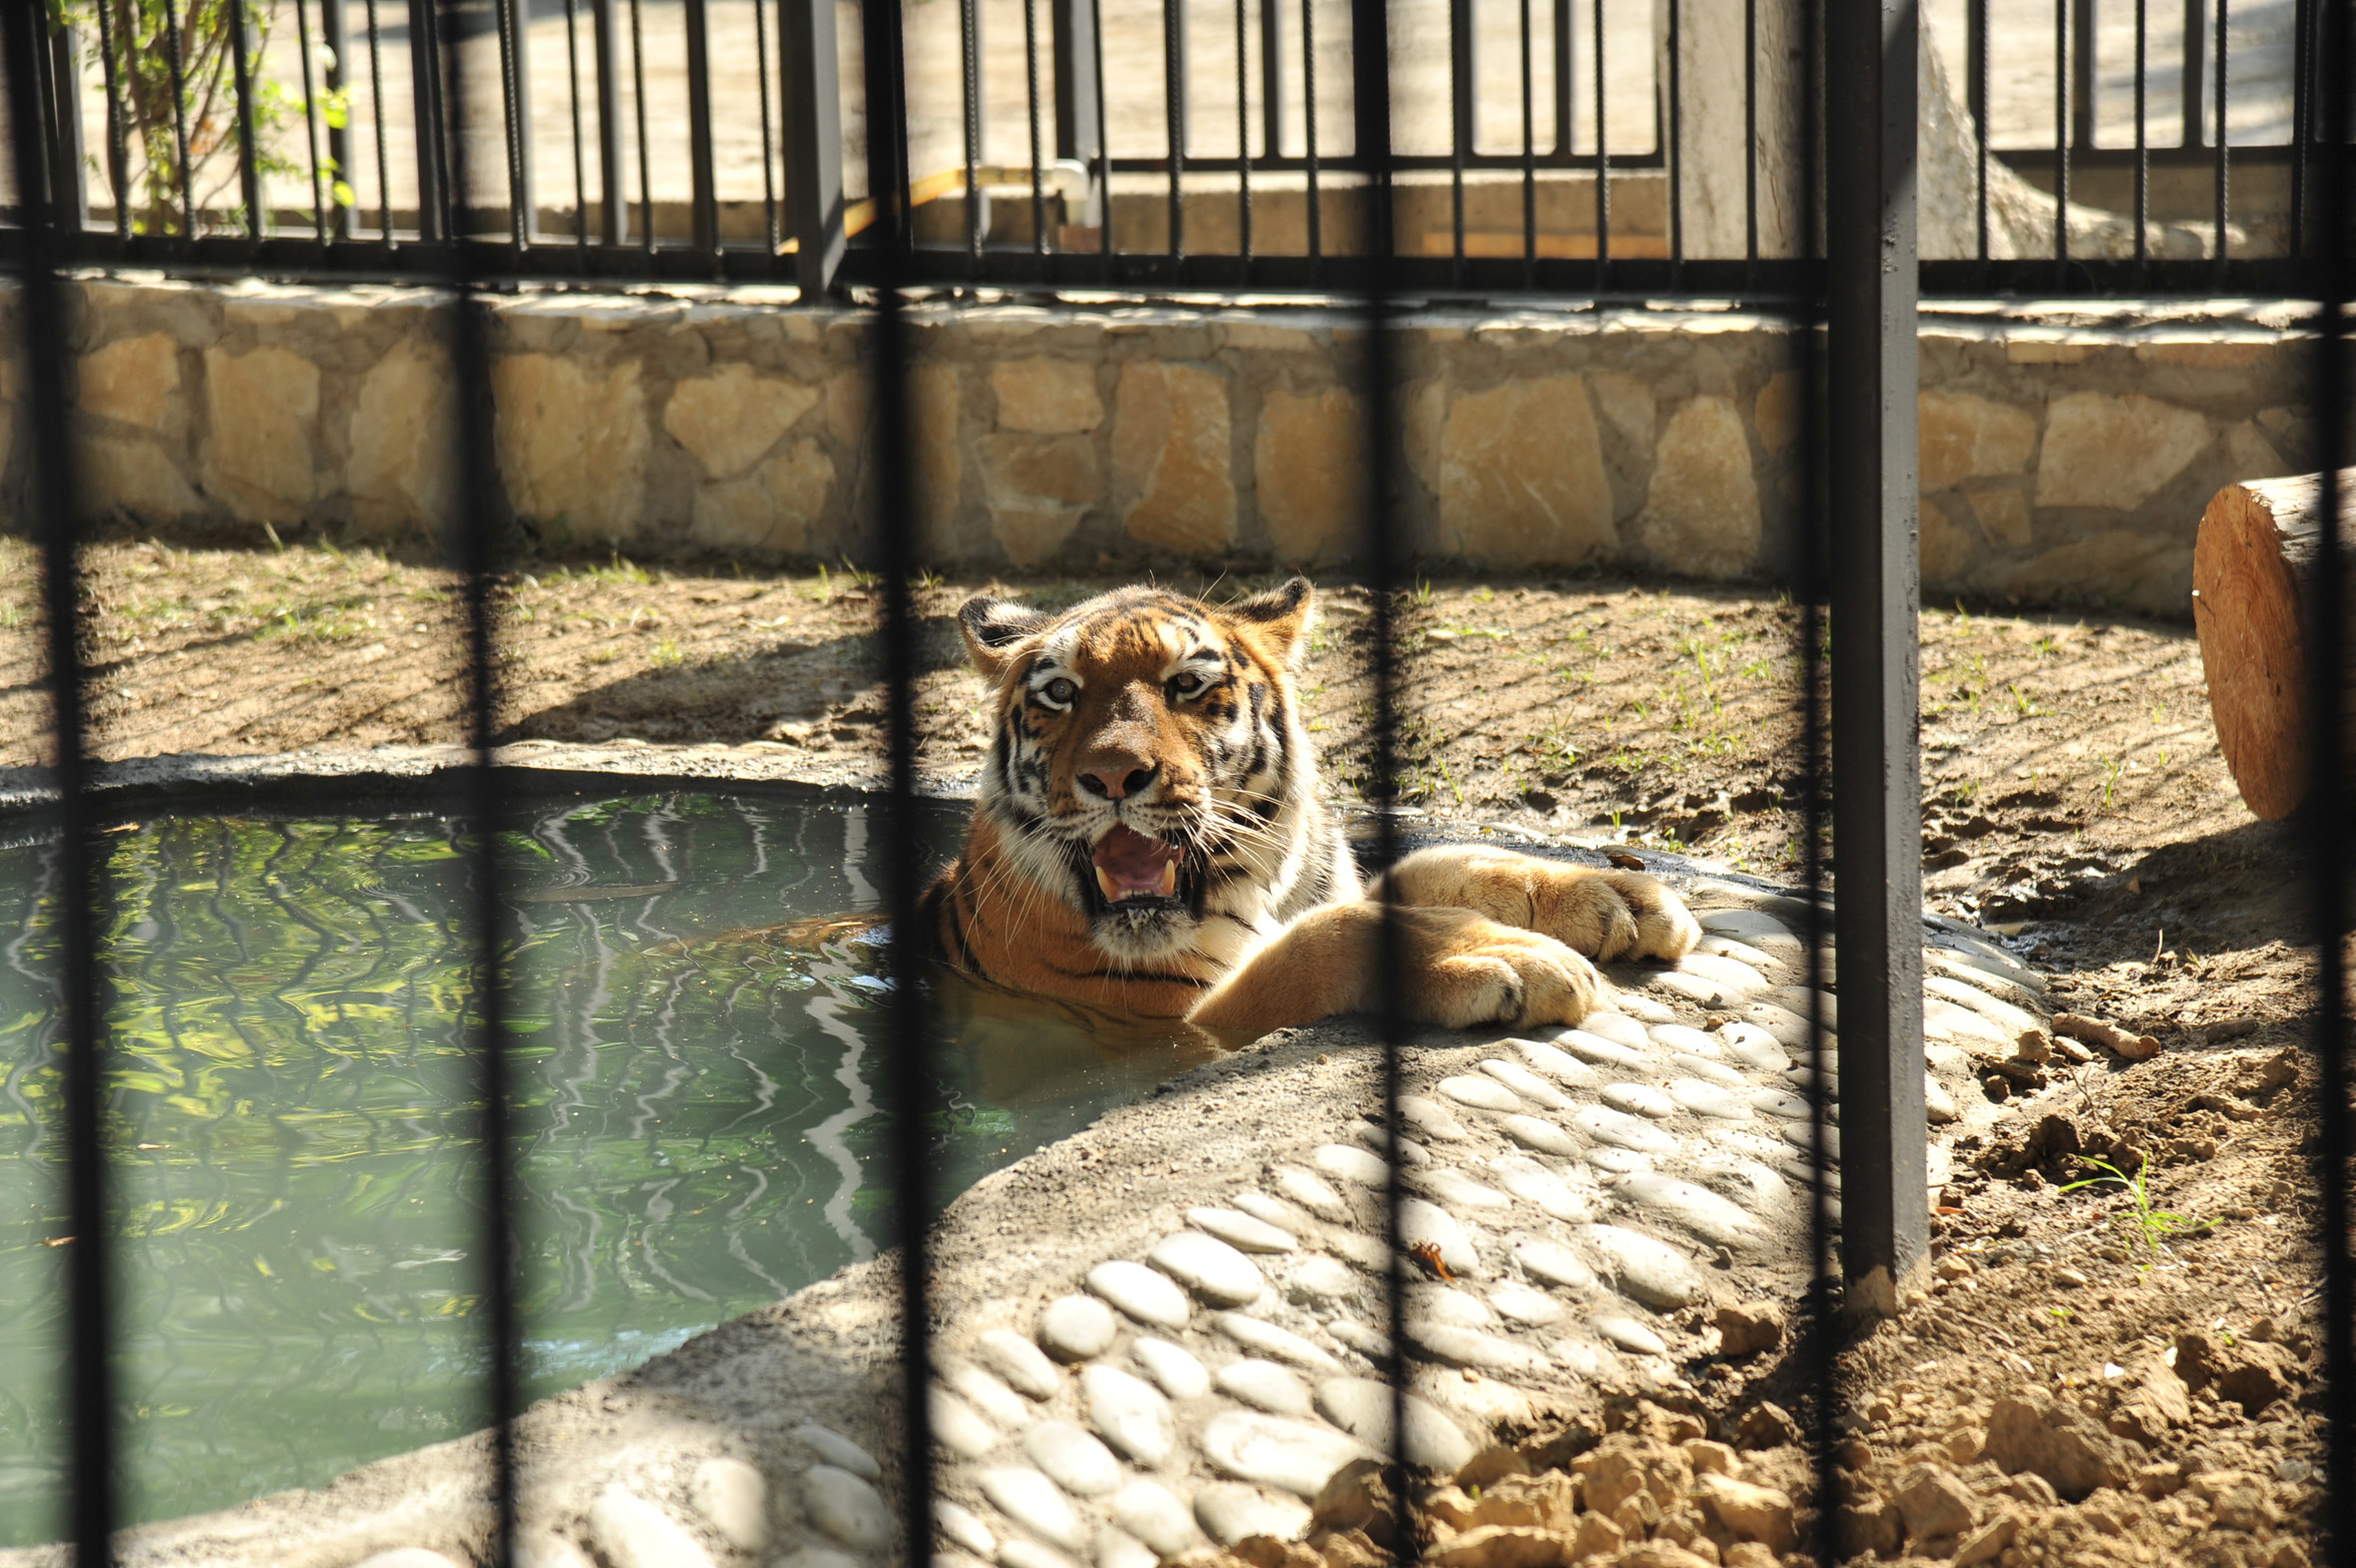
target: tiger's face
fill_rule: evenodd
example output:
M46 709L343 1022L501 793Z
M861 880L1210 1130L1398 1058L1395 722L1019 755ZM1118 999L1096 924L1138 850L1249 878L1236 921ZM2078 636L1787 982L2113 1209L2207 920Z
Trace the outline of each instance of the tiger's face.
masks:
M1254 935L1296 852L1280 822L1308 761L1291 691L1290 670L1306 643L1315 600L1309 583L1298 579L1271 592L1220 609L1153 588L1121 588L1054 615L984 596L968 601L959 617L974 663L995 683L995 735L980 786L981 805L1001 835L1003 855L1034 885L1084 914L1094 944L1120 964L1147 964L1190 951L1214 957Z

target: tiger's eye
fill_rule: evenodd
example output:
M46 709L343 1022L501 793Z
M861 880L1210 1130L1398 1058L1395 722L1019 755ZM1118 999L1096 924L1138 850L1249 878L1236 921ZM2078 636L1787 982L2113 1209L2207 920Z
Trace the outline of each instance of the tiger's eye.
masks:
M1043 689L1043 695L1051 702L1058 704L1069 704L1077 694L1077 685L1068 678L1058 677L1047 684Z

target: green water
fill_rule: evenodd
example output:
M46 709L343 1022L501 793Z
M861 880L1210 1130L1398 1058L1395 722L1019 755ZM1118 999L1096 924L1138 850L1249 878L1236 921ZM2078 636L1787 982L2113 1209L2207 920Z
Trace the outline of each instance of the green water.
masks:
M174 810L105 833L102 935L110 1090L106 1136L117 1213L122 1479L130 1520L231 1505L482 1424L473 1123L462 1023L472 960L465 867L449 822L430 812L204 814ZM878 1112L880 956L863 942L732 936L809 917L875 910L881 859L866 810L749 793L667 792L530 801L504 826L512 924L502 937L522 1137L517 1170L526 1264L524 1372L537 1395L635 1364L713 1325L872 1255L889 1226L891 1188ZM54 1538L61 1514L64 1212L51 848L0 826L0 1546ZM1160 1034L1116 1036L1066 1016L955 988L936 993L947 1115L935 1138L945 1194L1072 1130L1208 1053ZM946 856L963 813L929 807L928 847Z

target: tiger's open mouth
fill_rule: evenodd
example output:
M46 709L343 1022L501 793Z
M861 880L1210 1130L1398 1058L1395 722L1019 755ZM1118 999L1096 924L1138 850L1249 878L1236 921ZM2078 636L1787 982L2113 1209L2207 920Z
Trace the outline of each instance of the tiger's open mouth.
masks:
M1094 846L1090 857L1099 891L1108 906L1141 899L1167 899L1176 896L1181 852L1178 848L1117 823Z

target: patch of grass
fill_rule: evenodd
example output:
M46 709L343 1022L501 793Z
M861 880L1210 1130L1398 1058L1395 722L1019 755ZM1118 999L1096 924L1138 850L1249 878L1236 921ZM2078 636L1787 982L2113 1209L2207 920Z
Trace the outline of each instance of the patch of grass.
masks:
M659 641L649 655L649 662L656 667L674 666L684 662L685 656L675 639L666 637Z
M2143 1241L2148 1259L2158 1257L2166 1236L2206 1228L2180 1215L2154 1207L2148 1185L2150 1166L2148 1160L2132 1177L2107 1160L2089 1157L2086 1162L2106 1173L2061 1186L2057 1191L2065 1193L2093 1186L2116 1185L2126 1190L2134 1205L2129 1218L2132 1223L2131 1237ZM2149 1262L2138 1267L2149 1268Z
M263 623L251 634L255 640L291 639L302 642L342 642L377 629L372 600L303 606L277 605L263 612Z

